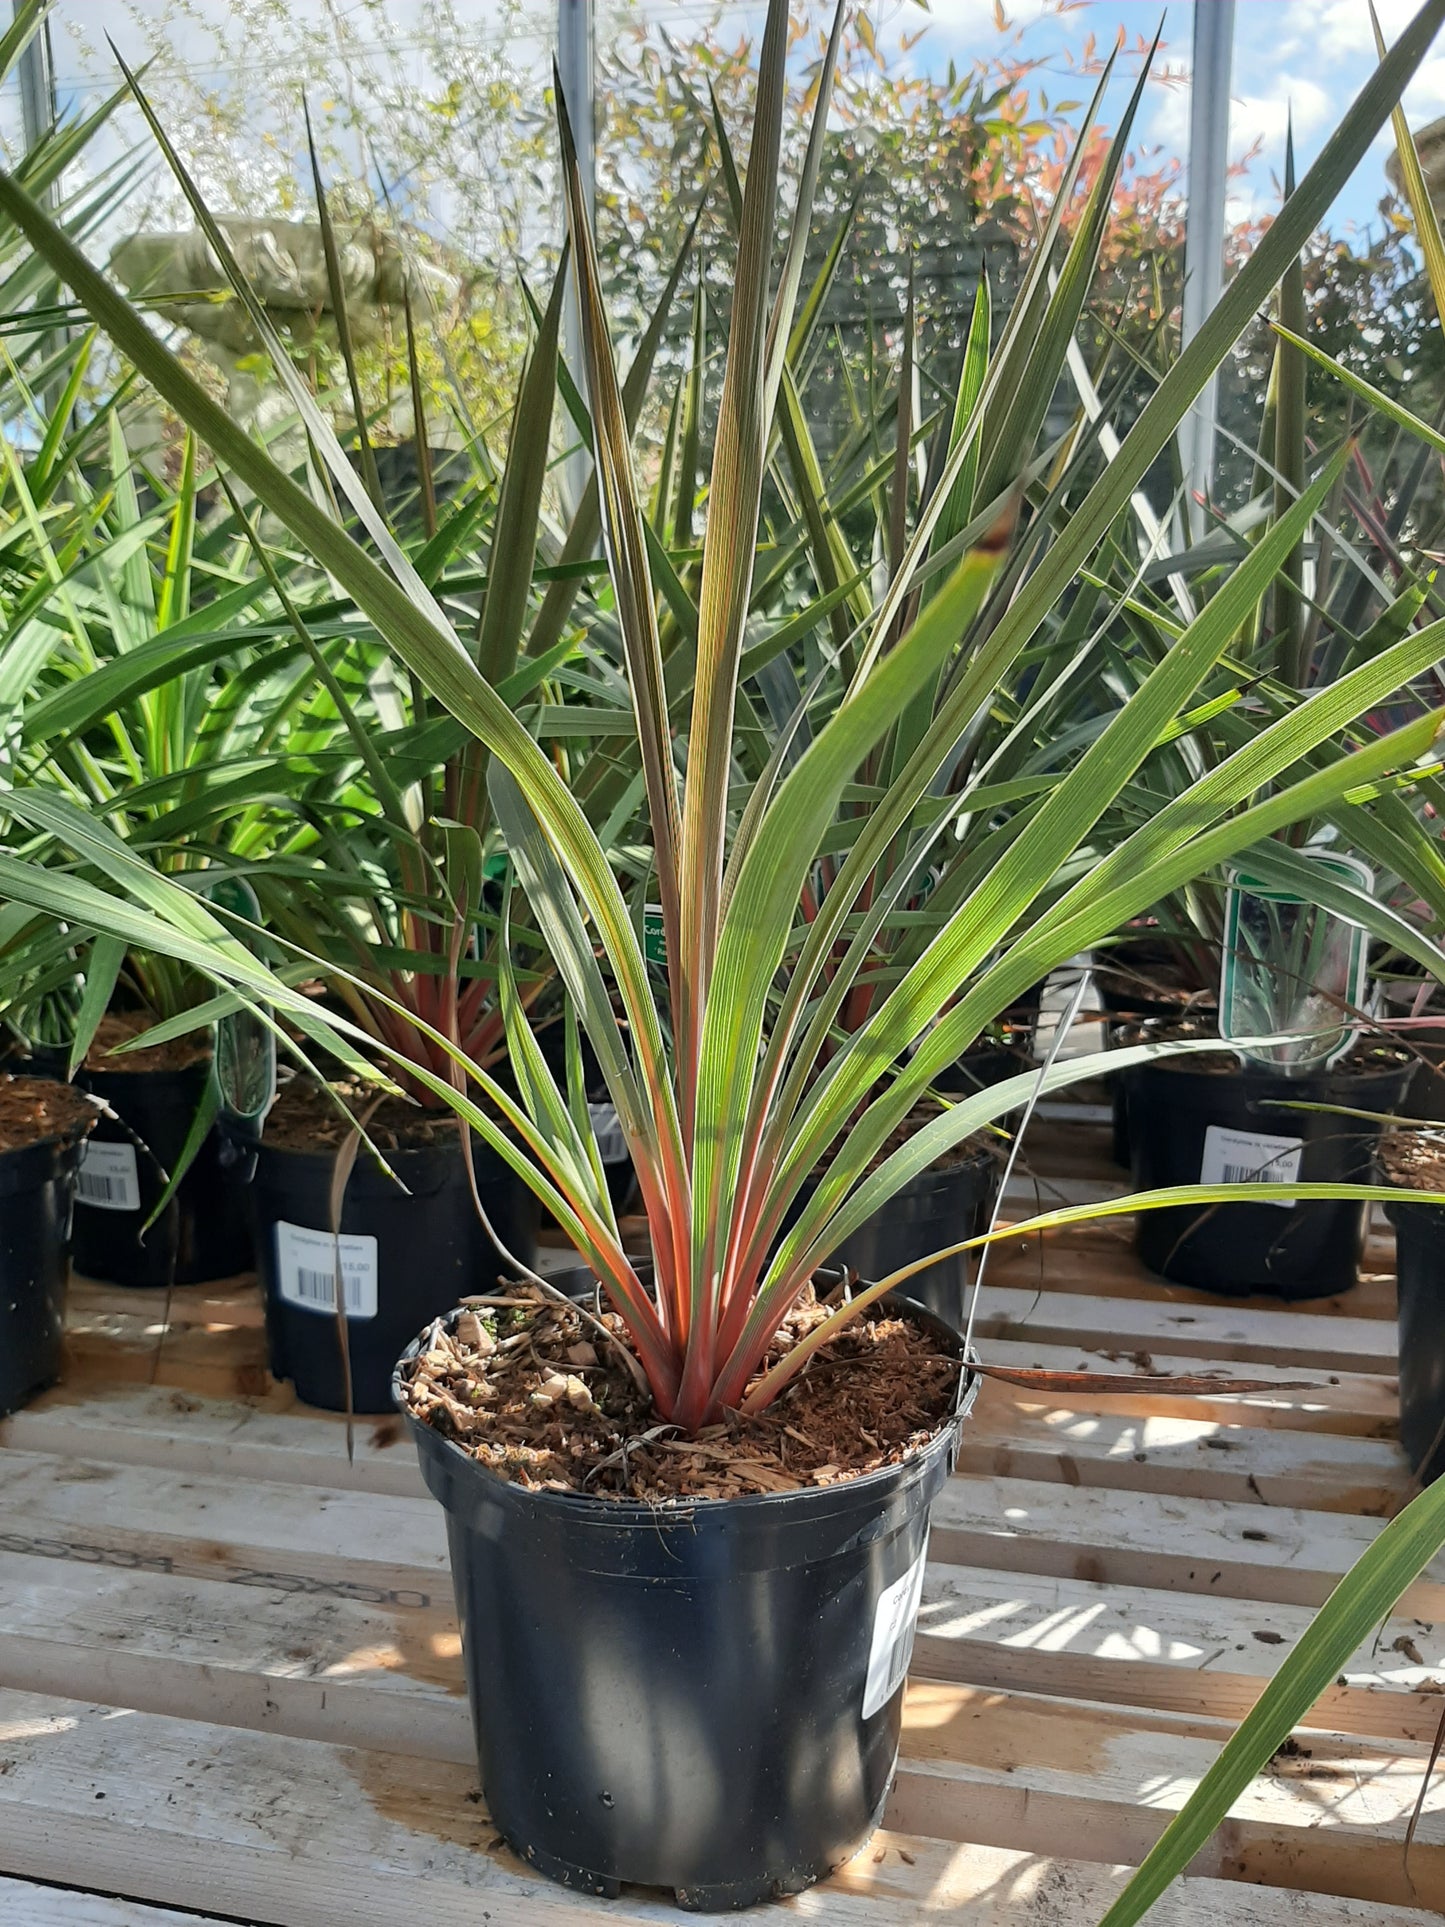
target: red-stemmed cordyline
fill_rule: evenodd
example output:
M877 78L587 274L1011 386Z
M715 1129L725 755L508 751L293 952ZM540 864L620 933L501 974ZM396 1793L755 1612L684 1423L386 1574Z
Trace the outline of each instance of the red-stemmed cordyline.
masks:
M739 219L730 342L710 473L690 702L672 713L651 566L587 216L563 104L558 115L604 543L630 694L666 949L667 991L660 1015L635 914L587 811L387 532L319 409L283 364L278 370L379 559L267 459L15 183L0 174L0 203L164 399L342 586L422 687L469 730L522 893L594 1053L634 1159L652 1243L650 1276L623 1249L584 1101L574 1037L565 1081L552 1076L528 1023L503 940L496 948L500 1003L515 1087L507 1090L434 1027L451 1075L411 1062L408 1074L443 1098L517 1170L571 1236L626 1325L661 1417L687 1430L770 1402L817 1347L904 1274L861 1288L764 1368L784 1317L837 1245L947 1149L1020 1103L1035 1080L1019 1078L943 1110L894 1149L887 1146L942 1070L1039 977L1170 894L1290 823L1336 808L1424 756L1443 720L1437 709L1357 748L1339 740L1348 725L1445 653L1445 623L1406 636L1262 726L1137 828L1106 840L1098 826L1254 616L1349 456L1344 450L1250 548L1141 681L1044 779L965 894L942 904L907 968L874 987L846 1031L835 1021L939 833L941 794L949 824L965 823L976 777L949 791L970 727L1029 650L1042 648L1082 571L1106 572L1132 541L1131 500L1209 378L1329 207L1428 45L1445 0L1434 1L1403 35L1092 483L1062 506L1035 447L1062 372L1105 222L1118 143L1078 209L1062 191L999 340L967 357L946 461L881 594L856 624L802 754L772 756L737 809L734 730L763 485L776 422L799 427L790 348L841 17L822 56L803 177L774 289L773 262L789 33L787 0L769 0ZM120 842L98 827L84 833L85 858L136 901L0 858L0 883L14 897L175 953L277 1010L322 1022L173 879L134 876ZM212 246L248 299L220 232L172 155ZM1098 1070L1087 1058L1051 1068L1046 1087ZM821 494L804 506L821 529L837 518Z

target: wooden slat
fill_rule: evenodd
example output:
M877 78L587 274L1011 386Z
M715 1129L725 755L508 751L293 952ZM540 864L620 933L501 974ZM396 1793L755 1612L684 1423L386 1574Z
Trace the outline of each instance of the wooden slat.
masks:
M1144 1369L1176 1377L1190 1375L1245 1376L1282 1385L1277 1394L1168 1396L1167 1410L1171 1415L1212 1420L1223 1425L1239 1424L1299 1431L1324 1431L1369 1438L1391 1438L1397 1432L1398 1388L1395 1375L1362 1371L1301 1372L1299 1367L1252 1359L1245 1368L1227 1355L1210 1358L1155 1351L1133 1352L1109 1342L1096 1349L1029 1339L1010 1340L991 1337L981 1349L985 1360L1005 1366L1061 1371L1087 1371L1111 1374L1114 1381L1108 1394L1069 1393L1066 1410L1151 1417L1165 1411L1165 1400L1158 1391L1131 1391L1118 1385L1120 1377ZM1038 1407L1041 1394L1018 1390L1011 1395L1024 1406ZM1307 1392L1282 1387L1307 1375L1313 1383Z
M950 1480L933 1506L933 1555L950 1563L1087 1579L1100 1583L1161 1588L1306 1606L1318 1605L1378 1533L1380 1521L1348 1515L1102 1489L1070 1488L1031 1480L980 1478ZM1436 1561L1405 1595L1402 1610L1431 1622L1445 1619L1445 1561Z
M912 1668L913 1675L1240 1721L1311 1620L1307 1608L930 1563L927 1571ZM1304 1724L1342 1732L1430 1743L1445 1705L1445 1629L1401 1615L1386 1622L1362 1647L1322 1696Z
M1050 1290L1186 1305L1208 1305L1239 1310L1279 1311L1280 1299L1265 1294L1235 1295L1213 1294L1170 1283L1145 1269L1133 1252L1132 1219L1123 1217L999 1243L988 1275L994 1285L1036 1286L1045 1277ZM1394 1320L1398 1306L1394 1274L1394 1234L1372 1237L1367 1244L1359 1283L1345 1293L1308 1301L1303 1307L1309 1315L1343 1315ZM1004 1222L1016 1221L1024 1214L1017 1208L1006 1213Z
M460 1644L449 1593L429 1607L404 1609L325 1591L289 1591L243 1586L224 1579L136 1572L12 1554L0 1574L0 1686L231 1726L468 1764L475 1756L460 1659Z
M1121 1353L1165 1351L1184 1356L1293 1366L1306 1373L1375 1370L1391 1374L1398 1368L1395 1329L1381 1319L1321 1314L1302 1307L1263 1311L1202 1303L1185 1305L1148 1300L1115 1299L1018 1288L994 1288L991 1282L985 1286L977 1327L980 1338L1037 1339L1045 1342L1114 1349Z
M908 1738L889 1808L889 1824L940 1838L962 1826L975 1841L1073 1857L1139 1861L1212 1763L1231 1728L1202 1718L915 1682L909 1689L906 1716ZM1402 1863L1402 1843L1428 1758L1425 1748L1312 1733L1297 1756L1277 1758L1243 1795L1193 1865L1198 1873L1445 1911L1445 1786L1432 1782L1407 1872Z
M1315 1379L1318 1387L1299 1402L1342 1417L1323 1429L1377 1430L1387 1426L1397 1364L1393 1323L1296 1308L1270 1311L1202 1300L1129 1299L991 1282L984 1293L977 1330L984 1356L1000 1363L1030 1362L1057 1369L1056 1352L1082 1350L1091 1369L1126 1373L1131 1369L1238 1375L1247 1364L1250 1376ZM256 1291L249 1287L210 1303L201 1317L173 1304L167 1328L164 1294L141 1292L122 1296L149 1302L114 1311L94 1308L81 1292L72 1306L69 1336L71 1363L62 1397L74 1401L96 1384L152 1383L209 1397L270 1394Z
M420 1496L424 1490L414 1450L399 1417L358 1420L354 1435L354 1459L348 1460L343 1419L299 1405L286 1387L261 1398L204 1398L174 1389L124 1383L89 1393L64 1384L0 1424L0 1447L119 1464L171 1468L247 1481L315 1485L401 1496Z
M964 1428L959 1463L960 1472L1048 1481L1344 1512L1386 1513L1399 1505L1409 1485L1409 1468L1399 1447L1389 1442L1233 1426L1171 1414L1168 1399L1158 1398L1158 1410L1144 1417L1116 1413L1100 1400L1100 1411L1083 1414L1000 1395L1014 1388L986 1381L970 1421Z
M502 1927L566 1927L591 1919L622 1927L727 1917L684 1915L655 1897L630 1894L604 1907L534 1878L498 1846L468 1768L231 1730L22 1694L0 1693L0 1747L10 1766L0 1778L0 1864L20 1879L58 1879L184 1908L202 1894L231 1915L286 1927L389 1927L422 1911L431 1927L475 1927L489 1918ZM967 1919L972 1927L1020 1927L1021 1922L1086 1923L1099 1917L1122 1877L1090 1851L1091 1866L1033 1850L999 1849L884 1831L838 1877L789 1903L790 1915L839 1927L891 1927L933 1915ZM1150 1920L1155 1927L1424 1927L1426 1916L1395 1903L1362 1909L1334 1899L1228 1881L1190 1880L1177 1885ZM933 1793L919 1773L898 1803L925 1806Z
M215 1927L216 1917L149 1907L132 1900L121 1900L58 1886L41 1886L0 1876L0 1918L18 1927Z
M261 1494L247 1484L86 1460L13 1452L6 1454L0 1494L0 1551L196 1578L220 1578L231 1584L284 1591L313 1591L392 1605L398 1610L421 1609L451 1597L442 1512L433 1502L306 1486L269 1485Z

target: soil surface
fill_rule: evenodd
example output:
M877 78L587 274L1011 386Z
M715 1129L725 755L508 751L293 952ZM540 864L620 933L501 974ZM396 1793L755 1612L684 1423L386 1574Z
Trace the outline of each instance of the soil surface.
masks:
M176 1071L207 1062L212 1054L209 1033L200 1031L159 1045L130 1051L120 1058L108 1054L117 1046L152 1029L160 1020L147 1012L112 1013L103 1017L85 1058L85 1069L98 1072L123 1072Z
M375 1108L376 1088L354 1079L339 1079L331 1086L354 1119L365 1117L365 1129L372 1142L384 1152L459 1142L456 1117L450 1110L430 1112L400 1097L384 1096ZM282 1085L264 1126L264 1142L276 1149L335 1152L350 1135L352 1126L318 1082L298 1075Z
M661 1503L738 1497L832 1485L901 1461L934 1438L955 1405L961 1362L921 1326L879 1308L864 1314L815 1354L801 1374L765 1412L749 1419L734 1414L691 1439L658 1421L653 1403L618 1357L624 1327L614 1313L603 1314L613 1347L572 1308L524 1295L468 1302L471 1308L433 1326L428 1349L408 1366L406 1402L414 1415L457 1443L493 1473L526 1487ZM776 1359L826 1313L809 1294L793 1309L769 1356Z
M69 1141L87 1134L100 1114L83 1093L68 1083L23 1076L0 1076L0 1153L47 1141Z
M1388 1181L1405 1187L1445 1194L1445 1132L1421 1130L1395 1132L1383 1138L1379 1146L1379 1160Z
M1159 1016L1174 1009L1183 1012L1203 1007L1213 1009L1217 1004L1217 981L1202 983L1186 957L1164 939L1133 939L1099 957L1093 967L1094 984L1107 1009L1119 1015L1128 1011Z

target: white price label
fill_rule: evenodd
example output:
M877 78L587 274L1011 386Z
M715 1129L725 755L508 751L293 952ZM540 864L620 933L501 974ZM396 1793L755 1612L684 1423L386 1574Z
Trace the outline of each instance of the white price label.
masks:
M863 1706L863 1718L870 1718L887 1704L904 1680L910 1660L922 1590L927 1549L926 1542L916 1561L880 1595L874 1620Z
M1200 1178L1201 1184L1238 1183L1279 1184L1299 1181L1302 1166L1304 1143L1303 1139L1250 1133L1212 1125L1206 1131ZM1260 1200L1287 1210L1293 1208L1290 1200Z
M589 1103L587 1107L593 1131L597 1140L600 1156L604 1165L618 1164L627 1160L629 1154L616 1108L610 1103Z
M90 1137L84 1142L78 1167L76 1194L79 1202L99 1209L122 1212L139 1211L141 1203L135 1146L127 1142L97 1141Z
M336 1269L338 1240L334 1234L278 1221L275 1228L278 1290L283 1301L304 1309L334 1314L336 1307ZM376 1317L378 1306L378 1272L377 1241L375 1236L344 1234L339 1238L344 1307L348 1318L365 1320Z

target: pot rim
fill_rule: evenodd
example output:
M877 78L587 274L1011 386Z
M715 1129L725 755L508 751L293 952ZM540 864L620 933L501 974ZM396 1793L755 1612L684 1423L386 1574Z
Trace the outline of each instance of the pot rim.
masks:
M921 1471L935 1454L946 1450L971 1412L983 1379L976 1369L977 1352L963 1349L962 1336L936 1314L900 1292L892 1292L881 1302L903 1304L922 1321L937 1326L957 1342L962 1367L952 1408L929 1440L900 1461L828 1486L718 1498L700 1498L656 1503L591 1494L525 1487L501 1476L413 1414L400 1397L400 1368L417 1354L427 1333L421 1333L408 1344L392 1373L392 1392L396 1407L420 1447L439 1448L448 1467L482 1479L502 1502L526 1511L535 1508L587 1525L633 1527L687 1526L701 1513L714 1520L730 1510L731 1516L743 1516L807 1502L820 1516L916 1471Z
M1156 1071L1167 1071L1172 1075L1192 1075L1215 1084L1224 1082L1275 1083L1303 1088L1309 1084L1340 1080L1357 1084L1395 1078L1414 1067L1414 1061L1405 1051L1393 1062L1363 1065L1342 1063L1309 1070L1298 1076L1288 1076L1284 1067L1244 1064L1238 1060L1231 1045L1221 1039L1218 1043L1219 1054L1230 1056L1234 1060L1228 1068L1202 1069L1196 1057L1186 1054L1162 1057L1126 1067L1125 1077Z

